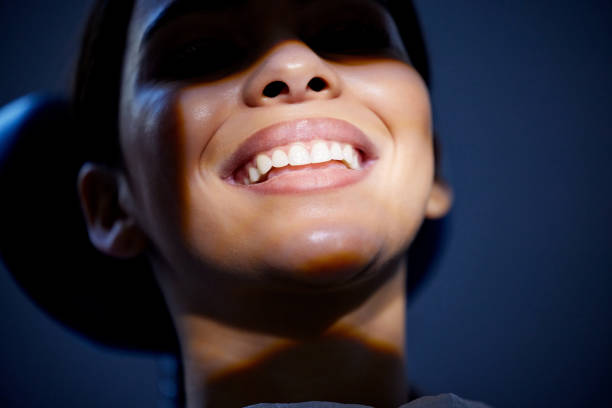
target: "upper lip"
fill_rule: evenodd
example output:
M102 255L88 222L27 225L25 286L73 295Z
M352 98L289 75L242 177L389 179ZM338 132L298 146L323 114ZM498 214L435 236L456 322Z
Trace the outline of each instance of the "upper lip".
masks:
M260 129L247 138L228 159L224 161L221 167L222 178L229 178L239 168L258 153L277 147L297 142L306 142L312 140L323 140L336 141L350 144L362 152L366 160L377 158L377 149L365 134L359 128L344 120L332 118L310 118L308 119L300 119L282 122Z

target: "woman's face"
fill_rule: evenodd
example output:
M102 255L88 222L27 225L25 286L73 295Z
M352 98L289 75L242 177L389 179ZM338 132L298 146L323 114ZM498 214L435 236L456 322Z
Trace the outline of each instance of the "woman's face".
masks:
M382 6L371 0L265 0L210 2L205 1L137 0L130 28L121 99L121 140L130 192L125 205L152 242L158 260L170 268L166 279L187 297L217 290L221 281L235 288L271 287L307 291L336 290L372 279L401 254L413 238L431 204L434 166L430 104L425 83L411 66L391 18Z

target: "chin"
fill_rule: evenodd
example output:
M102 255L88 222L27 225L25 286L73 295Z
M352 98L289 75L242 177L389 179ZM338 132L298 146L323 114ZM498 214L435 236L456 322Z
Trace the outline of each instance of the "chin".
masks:
M382 240L376 233L360 226L352 225L329 225L325 226L317 226L293 235L288 239L278 239L271 242L267 253L269 257L265 263L268 269L266 273L277 279L299 286L316 290L332 290L348 286L360 281L367 279L372 272L373 267L379 260L383 245Z

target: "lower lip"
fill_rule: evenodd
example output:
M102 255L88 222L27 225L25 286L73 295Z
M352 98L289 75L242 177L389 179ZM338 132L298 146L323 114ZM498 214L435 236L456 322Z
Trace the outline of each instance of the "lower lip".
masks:
M308 165L298 169L288 171L270 178L263 182L243 186L244 188L258 193L275 194L300 193L332 189L344 187L359 182L367 176L371 167L371 162L362 163L362 167L358 170L349 169L342 165L330 165L322 167L315 165Z

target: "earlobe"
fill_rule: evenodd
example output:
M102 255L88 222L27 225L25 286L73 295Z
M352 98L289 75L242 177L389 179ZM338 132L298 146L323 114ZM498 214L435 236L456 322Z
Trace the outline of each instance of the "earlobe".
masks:
M117 171L101 165L86 162L80 169L78 177L78 185L79 195L90 239L93 245L100 251L108 255L120 258L129 258L139 255L145 249L147 242L145 234L138 225L135 220L123 206L120 199L120 192L126 188L125 181Z
M453 197L452 190L448 184L441 180L436 180L433 185L426 207L426 211L425 214L427 218L432 219L442 218L448 213L452 205Z

